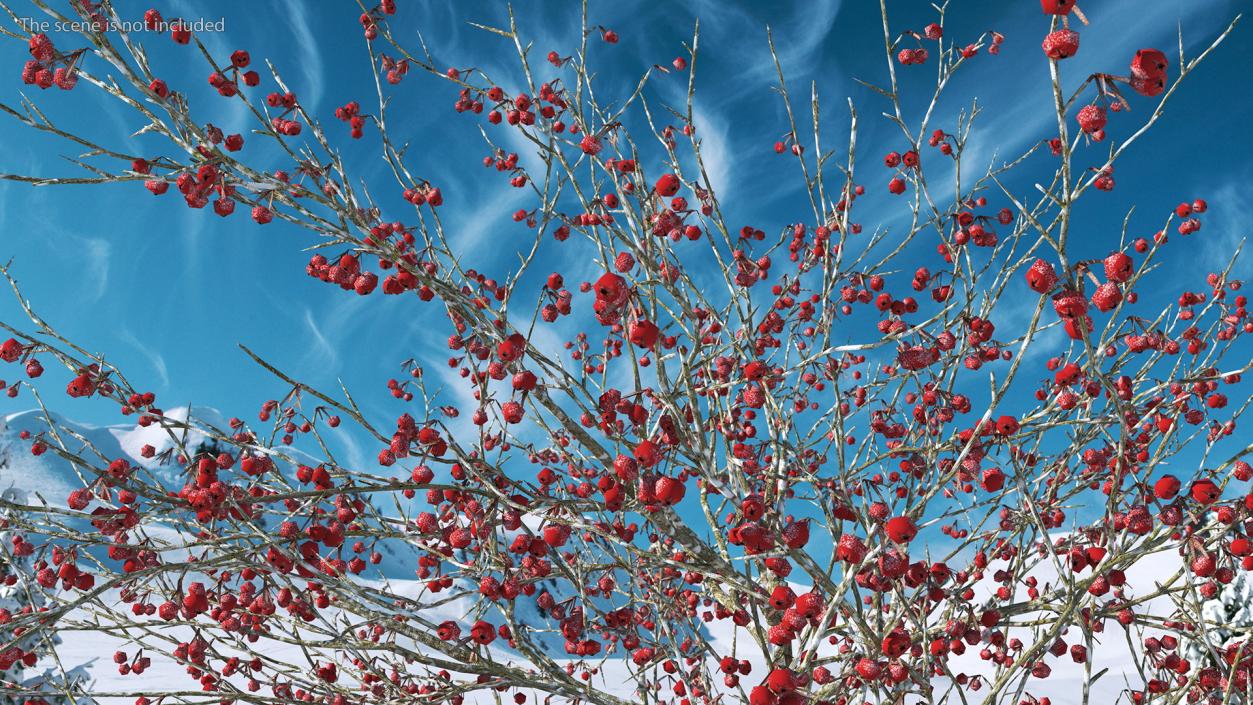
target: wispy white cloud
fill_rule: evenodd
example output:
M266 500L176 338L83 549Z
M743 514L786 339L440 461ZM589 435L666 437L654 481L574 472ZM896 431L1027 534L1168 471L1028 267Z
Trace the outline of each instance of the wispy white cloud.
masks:
M315 38L307 20L308 6L296 0L288 0L286 16L294 37L300 49L300 65L306 84L298 93L305 108L312 111L316 108L323 94L323 65L319 42Z
M731 173L731 161L730 130L726 120L718 116L716 111L707 110L698 104L693 104L693 120L696 126L696 134L701 144L701 156L711 185L720 200L726 201L731 199L731 191L736 182Z
M333 368L339 365L339 356L337 351L322 331L322 327L315 318L312 310L306 306L303 318L311 343L306 354L299 364L301 368L307 369L311 366L323 367L328 366Z
M343 449L347 463L355 469L364 469L370 466L361 446L354 434L353 430L341 426L332 431L331 435L339 442Z
M108 288L110 271L110 258L112 250L111 242L103 238L84 238L84 247L87 258L92 264L88 270L89 295L93 301L98 301L103 297Z
M312 308L306 306L302 318L307 334L307 352L297 363L300 369L308 369L333 374L340 368L341 339L350 339L359 326L376 320L371 317L361 315L370 298L348 293L341 293L333 304L316 314Z
M842 0L819 0L814 2L795 5L795 13L791 16L778 18L770 23L775 38L778 57L785 71L803 71L815 66L842 5ZM774 81L776 69L767 56L766 28L759 17L744 7L736 7L721 0L702 0L697 3L696 15L713 36L737 37L735 41L744 41L743 35L747 28L756 26L761 30L758 37L749 36L747 41L759 40L762 54L767 60L744 61L744 70L730 86L733 90L722 94L731 97L758 90L762 81Z
M79 290L83 304L93 304L103 299L109 287L113 247L110 241L102 237L78 236L64 228L58 227L64 240L72 246L73 258L81 278Z
M1245 248L1233 267L1233 278L1247 278L1253 271L1253 265L1248 248L1248 238L1253 232L1253 196L1242 185L1247 183L1247 175L1227 175L1223 183L1213 188L1204 190L1209 206L1208 214L1200 216L1203 226L1201 231L1189 237L1206 239L1208 246L1201 248L1201 263L1206 271L1221 272L1243 241ZM1194 279L1197 274L1193 268L1179 268L1180 274Z
M516 245L529 235L523 224L513 222L510 216L517 208L534 202L535 198L530 190L505 186L492 189L476 204L464 204L463 216L447 226L447 234L453 250L465 254L476 253L478 257L493 256L483 251L489 237L503 239L510 243L507 247L494 248L497 254L518 249ZM463 193L473 193L475 189L465 189ZM517 265L516 258L508 264Z

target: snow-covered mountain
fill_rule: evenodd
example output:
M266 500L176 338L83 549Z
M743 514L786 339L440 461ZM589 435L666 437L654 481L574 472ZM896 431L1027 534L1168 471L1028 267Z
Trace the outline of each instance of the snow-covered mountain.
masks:
M87 457L95 456L88 444L109 459L123 458L154 473L160 479L173 484L177 469L161 459L181 441L185 447L194 448L209 439L205 432L196 428L173 430L155 424L145 427L134 424L99 426L78 423L53 414L51 420L70 449L84 452ZM71 463L51 453L35 456L29 452L32 441L19 438L23 430L33 435L48 431L48 420L42 411L30 410L7 415L0 424L0 491L10 487L17 487L53 506L64 506L69 492L84 486L83 479ZM204 407L181 407L165 411L168 417L182 423L207 424L217 428L226 428L226 421L217 411ZM140 451L146 444L156 449L153 458L144 458Z

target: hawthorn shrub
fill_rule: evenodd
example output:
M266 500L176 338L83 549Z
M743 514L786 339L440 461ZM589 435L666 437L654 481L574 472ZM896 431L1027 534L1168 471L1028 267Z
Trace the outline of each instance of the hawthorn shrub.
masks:
M1066 662L1082 676L1066 701L1086 700L1102 676L1129 702L1238 702L1249 696L1253 651L1247 632L1208 620L1201 605L1253 566L1249 449L1237 431L1252 320L1232 271L1181 273L1169 249L1198 235L1208 203L1140 204L1163 223L1155 236L1123 234L1117 250L1093 249L1075 205L1114 188L1114 164L1159 122L1181 82L1230 34L1235 22L1196 57L1146 47L1066 94L1061 81L1071 57L1114 27L1081 26L1073 1L1041 0L1040 59L1051 75L1056 131L1018 157L983 170L963 163L977 109L942 124L936 106L955 73L989 71L1006 37L945 25L943 7L911 29L892 28L883 3L884 74L872 90L893 137L866 156L858 110L828 119L815 89L798 106L773 47L784 137L762 141L797 171L810 208L755 224L739 223L712 183L693 102L700 28L679 56L623 87L597 84L588 46L620 39L583 7L582 39L570 52L534 50L510 13L506 26L477 25L517 58L509 77L435 64L425 50L391 33L402 2L363 6L359 20L375 78L328 116L311 113L279 71L241 49L215 56L185 20L147 9L148 34L111 31L123 19L110 3L34 1L49 17L83 21L80 34L8 33L30 46L20 79L43 90L100 91L143 122L145 155L68 132L38 108L38 93L6 113L87 151L84 177L5 176L42 185L132 182L157 197L263 229L280 220L308 233L308 276L357 297L400 297L446 317L448 360L414 360L380 345L404 373L386 383L396 418L369 418L347 390L317 390L249 351L284 391L221 426L171 414L113 363L58 335L17 292L29 320L6 328L7 394L72 410L75 399L107 400L138 426L165 430L168 447L144 446L138 458L109 457L46 413L47 429L22 433L31 453L70 463L85 483L55 503L6 501L6 539L29 550L42 603L5 614L0 665L30 658L17 634L87 628L128 644L113 659L135 687L91 693L132 702L311 703L530 701L699 703L1044 702L1050 674ZM446 85L451 129L482 130L484 178L506 178L531 199L505 226L520 258L503 271L486 271L459 248L441 213L458 205L388 112L388 99L419 79ZM226 134L208 122L189 93L198 66L218 95L253 118L250 133ZM343 425L376 445L376 461L358 468L337 458L325 430ZM365 144L378 148L388 179L365 187L340 156ZM461 397L430 391L424 370L443 364L460 376ZM183 44L183 65L156 65L138 39ZM687 81L686 102L665 106L649 91L657 79ZM1025 164L1048 164L1053 178L1019 190L1010 175ZM1095 670L1100 650L1127 643L1128 658L1113 675ZM178 663L186 683L142 677L157 659ZM578 282L551 261L595 261L596 275ZM1146 313L1140 295L1180 286L1176 299ZM897 205L898 214L859 210L868 189ZM1005 300L1028 302L1006 327L991 320ZM823 123L848 131L838 151L820 146ZM923 90L900 77L921 63L936 79ZM1054 352L1030 355L1051 334L1066 341ZM921 98L922 111L902 107L904 93Z

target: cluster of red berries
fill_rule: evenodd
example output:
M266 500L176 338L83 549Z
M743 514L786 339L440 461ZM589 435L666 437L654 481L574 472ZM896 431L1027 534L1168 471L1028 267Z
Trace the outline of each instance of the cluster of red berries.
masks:
M217 90L219 94L225 97L231 97L238 93L238 88L240 79L247 87L254 87L260 84L260 75L255 71L240 72L249 65L251 60L248 52L241 50L237 50L230 55L230 65L227 69L227 74L216 71L210 74L208 81L210 85Z
M33 58L25 63L22 70L22 81L28 85L35 85L44 90L54 85L64 90L72 90L78 81L77 64L83 52L80 50L67 55L57 52L50 38L43 33L36 33L29 38L28 45L29 51Z
M1185 202L1181 203L1175 208L1174 213L1181 221L1177 227L1178 232L1182 235L1186 236L1201 230L1201 221L1194 216L1205 213L1208 209L1208 203L1203 199L1197 199L1190 203Z
M276 133L288 136L295 136L301 133L301 124L297 121L287 118L297 107L298 103L296 95L290 92L284 93L273 92L267 95L267 104L272 108L283 108L284 112L280 115L271 118L271 125Z
M51 555L51 564L43 560L36 561L34 565L36 581L40 586L49 589L55 588L59 581L62 590L71 590L90 591L95 585L95 576L79 568L74 554L65 550L58 546L53 548Z
M42 366L34 356L28 356L33 346L26 346L12 337L0 344L0 361L13 363L27 355L25 366L28 376L33 378L41 376L43 371ZM4 389L10 398L16 397L20 387L16 384L10 386L0 380L0 389Z
M888 191L895 195L903 194L906 189L905 172L901 170L902 165L906 170L915 170L919 167L920 161L918 153L913 150L908 150L903 155L894 151L888 153L884 158L885 167L896 170L896 175L891 178L888 184Z
M424 205L428 205L432 208L442 206L444 202L441 188L428 183L424 183L404 190L401 195L404 200L417 207Z
M152 662L150 657L141 655L142 652L136 654L132 660L124 651L117 651L113 656L113 661L118 667L118 673L123 676L128 675L141 675L151 666Z
M901 48L897 54L897 60L903 65L918 65L925 64L929 56L928 50L921 46L917 48ZM943 37L943 28L938 23L931 23L925 27L922 34L911 31L901 36L910 36L920 41L924 38L933 41L937 41Z
M215 212L224 217L231 214L234 210L233 187L225 182L223 173L213 164L204 164L194 173L185 172L176 177L175 186L183 196L188 206L192 208L202 208L207 205L211 196L217 195L214 205Z
M346 252L333 263L329 262L325 256L319 254L312 256L306 268L307 274L322 281L335 284L346 290L351 290L360 295L369 295L378 285L378 276L372 272L361 271L359 257Z
M543 292L546 302L541 307L540 316L543 321L553 323L561 316L571 315L573 295L568 289L564 288L564 277L559 273L553 272L547 279Z
M357 101L351 101L335 110L335 117L342 122L348 122L350 129L350 134L353 139L360 139L363 135L363 130L365 123L365 116L360 113L361 107Z
M403 59L397 60L386 54L380 55L380 67L384 74L385 80L391 85L398 85L408 73L410 66L409 59Z
M379 3L368 11L360 15L359 20L362 27L364 36L368 41L372 41L378 37L379 21L384 17L396 14L396 7L395 0L380 0Z
M483 165L488 168L494 167L499 172L510 174L510 185L515 188L523 188L528 182L528 178L523 168L519 166L519 157L517 153L505 154L503 150L497 150L496 157L486 156L483 160ZM530 217L526 210L522 210L524 216L520 218L516 213L513 220L519 221Z

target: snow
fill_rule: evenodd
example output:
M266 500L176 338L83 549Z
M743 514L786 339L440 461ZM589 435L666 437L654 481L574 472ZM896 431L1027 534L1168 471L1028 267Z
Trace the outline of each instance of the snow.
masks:
M71 463L49 452L37 457L28 452L32 441L20 439L19 434L24 431L34 434L48 430L43 411L31 410L7 415L0 427L0 448L3 452L4 462L0 464L0 491L12 487L22 488L51 506L64 506L68 492L84 486L83 478ZM84 457L96 459L95 452L88 450L88 443L106 458L125 458L133 464L155 470L163 480L172 480L169 467L161 467L156 459L143 458L140 451L145 444L152 444L158 453L173 448L175 444L168 431L155 425L145 428L135 425L96 426L72 422L54 414L52 418L68 448L73 451L84 451ZM185 435L189 447L194 447L207 437L202 431L191 431ZM186 423L190 411L187 406L167 412L173 418ZM201 411L197 408L192 418L200 418ZM220 418L215 411L210 418Z
M209 439L208 434L195 428L187 429L173 429L154 424L147 427L136 426L132 427L111 427L107 430L114 437L121 452L137 464L152 467L156 466L162 453L180 446L194 448ZM165 411L165 416L177 422L188 423L190 416L194 423L206 425L221 430L229 426L217 411L202 407L197 408L193 414L190 407L181 407ZM142 458L140 451L146 445L151 445L156 451L153 459Z

